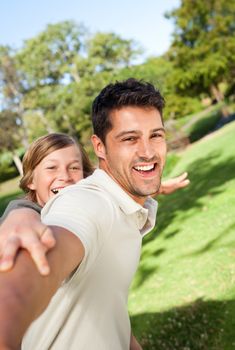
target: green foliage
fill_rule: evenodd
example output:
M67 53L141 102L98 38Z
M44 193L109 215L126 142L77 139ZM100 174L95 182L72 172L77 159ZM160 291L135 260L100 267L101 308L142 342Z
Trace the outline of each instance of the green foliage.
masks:
M171 75L173 67L172 63L168 60L167 60L162 57L157 58L152 58L148 59L145 63L131 66L132 67L125 68L119 71L117 75L117 80L124 80L130 77L133 77L137 79L142 79L150 82L160 89L163 95L165 95L171 90L167 83L167 78Z
M131 61L140 54L140 49L133 40L126 40L113 33L97 33L90 36L86 28L71 21L67 21L47 26L46 29L35 37L26 41L21 49L12 56L15 69L11 71L15 81L19 81L19 85L25 87L20 95L18 89L13 98L18 115L21 119L20 127L24 132L24 139L30 140L45 132L59 131L78 136L85 144L91 132L90 110L91 102L99 91L100 87L111 81L115 72L124 67L129 66Z
M166 104L164 112L164 119L167 120L171 118L180 118L185 115L196 112L202 109L202 105L199 99L195 97L183 96L178 95L175 93L174 84L172 84L172 76L174 73L174 68L173 63L163 56L158 58L152 58L148 59L145 63L127 68L121 70L117 75L117 80L122 80L126 79L131 76L138 79L142 79L150 82L160 89L165 98Z
M203 108L201 101L197 98L195 98L188 96L184 96L173 94L168 94L170 95L166 95L166 105L165 109L164 114L166 117L166 119L174 118L175 119L179 119L186 115L187 115L198 112Z
M28 86L34 87L38 85L47 85L56 84L66 78L66 74L70 75L74 67L76 58L80 53L83 48L83 42L87 31L82 25L78 25L71 21L66 21L56 24L51 24L47 26L46 30L42 32L34 38L25 41L23 48L18 53L16 57L19 67L24 71Z
M190 131L189 136L191 142L194 142L200 139L204 136L208 134L214 130L216 125L221 117L221 115L218 111L217 113L212 113L206 117L204 118L199 119L193 126Z
M102 71L106 70L111 71L116 70L114 69L125 67L130 65L133 59L135 59L141 52L141 51L137 44L132 40L127 40L123 39L115 33L102 33L98 32L88 41L87 48L89 61L93 62L96 71Z
M19 188L19 177L14 177L16 178L7 181L1 182L0 183L0 216L2 215L6 207L11 200L16 199L20 194L21 196L22 192Z
M18 172L16 168L13 164L12 160L12 156L9 152L5 152L5 153L0 155L0 183L7 180L11 179L17 176L18 174Z
M235 18L235 4L233 0L214 0L206 2L202 0L182 0L179 8L166 15L173 20L175 24L174 39L168 54L174 64L175 68L172 80L178 92L183 92L190 95L197 95L205 92L209 94L213 93L214 97L218 100L223 98L219 89L218 84L225 80L232 82L234 78L235 56L235 28L234 24Z
M18 117L18 115L10 110L3 110L0 114L0 126L1 124L0 133L0 150L14 150L20 143L19 144L20 139L18 123L19 122Z

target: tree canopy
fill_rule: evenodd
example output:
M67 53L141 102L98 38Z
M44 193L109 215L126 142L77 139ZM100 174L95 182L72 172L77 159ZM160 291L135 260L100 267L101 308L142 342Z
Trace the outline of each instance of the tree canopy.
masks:
M234 79L235 71L235 2L232 0L212 0L208 1L198 0L182 0L180 7L167 14L167 17L174 21L175 29L173 36L173 41L169 51L168 56L175 66L173 77L177 91L184 94L197 95L204 92L211 95L217 100L224 98L218 84L225 81L229 83Z

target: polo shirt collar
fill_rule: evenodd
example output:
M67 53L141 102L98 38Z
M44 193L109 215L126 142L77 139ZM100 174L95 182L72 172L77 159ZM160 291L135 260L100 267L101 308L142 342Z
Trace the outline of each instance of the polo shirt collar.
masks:
M100 186L106 189L108 188L110 193L114 198L117 202L120 208L126 215L130 215L134 214L136 217L136 221L139 229L142 235L144 235L150 231L155 225L158 203L150 197L148 197L143 206L142 206L131 198L106 172L100 169L96 169L92 176L96 183Z

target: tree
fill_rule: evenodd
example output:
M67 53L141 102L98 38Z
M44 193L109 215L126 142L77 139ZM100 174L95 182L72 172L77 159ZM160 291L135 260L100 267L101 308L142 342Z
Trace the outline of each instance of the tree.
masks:
M6 112L11 119L11 117L8 112L10 110L17 115L18 127L22 129L21 135L22 137L21 142L24 147L28 147L29 143L28 139L27 126L24 119L24 114L25 110L23 101L24 89L23 83L24 81L22 72L17 68L14 51L10 47L6 46L0 46L0 94L3 100L2 107L2 111L6 110Z
M168 54L175 67L174 73L172 79L177 92L195 96L204 92L208 94L218 101L222 100L224 96L220 88L220 83L224 81L230 82L234 78L235 72L235 4L234 0L211 0L207 1L199 0L181 0L181 6L166 15L168 18L173 19L175 26L175 31L173 35L173 41Z
M94 72L103 71L113 71L125 67L129 67L134 59L140 55L141 49L135 41L123 39L118 35L114 33L104 33L98 32L88 40L87 45L87 49L88 59L93 62L94 68Z
M114 73L121 68L130 65L131 62L140 52L135 42L131 40L125 40L113 33L98 33L91 36L85 27L70 21L66 21L56 24L48 25L46 29L37 36L25 42L21 50L16 54L15 58L18 63L18 68L24 72L24 85L25 89L24 96L24 104L27 110L35 111L43 118L42 122L46 125L45 121L47 121L47 129L51 129L66 132L74 135L74 133L82 139L91 128L90 117L90 108L91 102L100 88L99 80L106 83L111 80Z
M19 125L20 121L17 114L9 110L5 110L1 112L0 113L0 126L1 124L0 133L0 151L4 152L5 151L10 151L13 160L18 170L20 175L23 175L22 166L22 164L19 156L17 152L17 147L18 149L21 145L22 135L21 136L22 129L19 128Z

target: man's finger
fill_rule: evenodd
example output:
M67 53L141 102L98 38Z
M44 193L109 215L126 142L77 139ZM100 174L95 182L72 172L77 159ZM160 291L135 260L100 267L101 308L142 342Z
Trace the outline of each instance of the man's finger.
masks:
M50 271L50 269L46 256L46 251L49 250L40 243L42 242L36 241L34 242L30 242L30 249L28 249L32 258L36 265L41 275L48 275ZM26 247L25 247L26 249L28 248Z
M42 234L40 235L41 239L40 239L43 244L49 249L53 248L55 246L56 242L56 241L53 234L51 229L50 228L46 226L46 227Z

